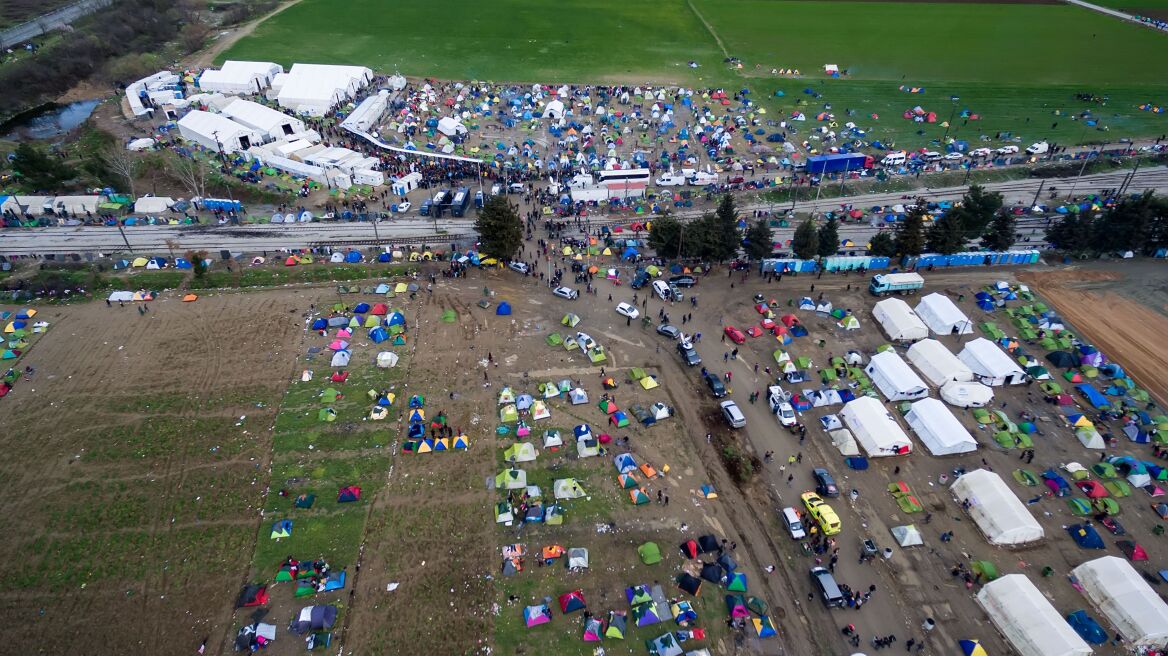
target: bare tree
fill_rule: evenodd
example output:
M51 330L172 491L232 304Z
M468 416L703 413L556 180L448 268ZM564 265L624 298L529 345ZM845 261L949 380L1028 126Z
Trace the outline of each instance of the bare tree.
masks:
M206 197L206 184L209 168L205 160L190 157L176 156L170 159L170 168L172 173L179 182L191 193L192 197Z
M142 161L127 149L115 145L104 149L99 156L108 170L127 183L130 195L136 198L136 179L142 168Z

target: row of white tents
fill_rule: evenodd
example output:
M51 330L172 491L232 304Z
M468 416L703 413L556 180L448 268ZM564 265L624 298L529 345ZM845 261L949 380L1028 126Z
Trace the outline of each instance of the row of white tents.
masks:
M956 384L961 391L960 395L951 395L961 400L949 402L962 407L986 405L993 397L992 387L1007 384L1018 384L1026 381L1026 374L1006 353L989 340L978 338L967 343L959 354L955 355L937 340L923 339L913 344L906 353L908 360L928 379L929 383L943 389ZM929 386L905 362L898 354L891 350L886 350L872 357L865 371L882 394L890 401L903 401L924 398L929 394Z
M1022 574L1009 574L986 584L977 594L977 601L996 626L1021 656L1084 656L1092 653L1092 649L1073 629L1029 578ZM1118 631L1133 648L1168 647L1168 607L1129 562L1114 556L1104 556L1082 564L1072 570L1084 594Z
M910 454L913 448L909 437L880 401L871 397L863 396L847 403L839 414L851 435L831 435L838 448L850 444L850 438L871 457L879 457ZM973 452L978 448L978 443L952 412L936 399L926 398L912 403L905 419L931 454L941 456Z
M930 330L938 335L952 335L969 334L973 332L972 321L945 294L933 293L922 297L915 310L902 300L894 298L882 300L874 305L873 315L891 339L903 341L913 341L928 337Z

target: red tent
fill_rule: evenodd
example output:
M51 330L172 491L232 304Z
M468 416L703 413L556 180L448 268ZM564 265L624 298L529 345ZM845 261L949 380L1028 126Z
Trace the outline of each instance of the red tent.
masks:
M781 317L782 323L789 328L792 326L800 323L798 318L794 314L789 314Z
M341 488L338 494L338 503L353 502L360 500L361 492L361 488L358 486L346 486L348 487Z
M569 613L586 608L586 603L582 591L578 589L573 591L565 593L559 597L559 602L563 613Z

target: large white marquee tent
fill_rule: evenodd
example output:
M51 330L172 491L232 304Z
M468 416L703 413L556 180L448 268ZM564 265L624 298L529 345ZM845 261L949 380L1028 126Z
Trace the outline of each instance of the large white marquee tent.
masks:
M922 339L908 348L906 357L933 385L942 386L951 381L968 382L973 380L973 371L937 339Z
M937 292L924 296L915 308L916 313L929 328L938 335L968 334L973 332L972 321L946 296Z
M984 585L976 597L979 604L1020 656L1085 656L1092 653L1091 647L1077 634L1030 580L1024 574L1008 574Z
M969 514L990 543L996 545L1019 545L1041 540L1044 536L1043 529L998 474L984 469L978 469L966 473L957 478L950 489L955 498L960 501L969 501Z
M925 398L913 403L910 410L905 416L906 421L929 451L936 456L952 455L971 452L977 450L978 444L966 428L941 401L931 398Z
M892 298L879 301L873 308L873 316L891 339L901 341L914 341L928 337L928 329L907 303L899 299Z
M888 412L881 402L871 397L863 396L847 403L839 414L854 436L857 442L870 457L878 457L911 454L912 444L908 437Z
M1072 570L1087 597L1130 644L1136 647L1168 647L1168 606L1130 563L1116 556L1104 556L1082 564Z
M875 354L871 359L865 370L876 386L889 401L901 401L919 399L928 395L928 387L904 361L900 356L893 351L889 350Z
M237 94L256 94L261 93L270 86L275 76L284 72L283 67L272 62L261 62L228 60L217 70L205 70L198 79L199 86L202 91L210 93Z
M373 74L370 68L355 66L309 64L295 63L287 73L274 76L272 88L280 105L297 113L316 117L323 116L339 104L352 97L372 80Z
M980 337L967 343L964 348L958 355L959 359L966 363L981 383L991 386L998 386L1006 384L1019 384L1025 382L1026 374L1005 351L989 340Z

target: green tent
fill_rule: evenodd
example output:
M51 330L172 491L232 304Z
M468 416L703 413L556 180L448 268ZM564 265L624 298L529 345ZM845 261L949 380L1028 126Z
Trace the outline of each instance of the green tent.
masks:
M588 357L592 364L599 364L605 362L607 358L603 348L598 346L588 351Z
M337 414L333 408L329 407L328 408L324 408L319 411L318 416L319 421L328 422L333 422L336 420Z
M580 323L580 317L573 313L568 313L564 315L561 321L561 324L570 327L574 327Z
M335 403L341 395L335 388L329 387L324 390L321 395L322 401L329 404Z
M638 553L643 563L647 565L651 565L659 563L662 559L659 547L653 542L646 542L638 547Z
M727 586L727 591L738 592L747 592L747 581L746 576L743 572L735 571L730 574Z
M971 570L976 574L980 574L984 582L989 582L994 580L1000 576L996 566L990 561L980 560L971 562Z
M445 323L453 323L457 322L457 313L452 309L446 309L442 315L441 321Z
M638 367L635 367L630 370L630 376L632 380L639 380L647 376L643 369Z
M562 336L558 333L551 333L546 339L547 344L550 346L559 346L563 344Z

